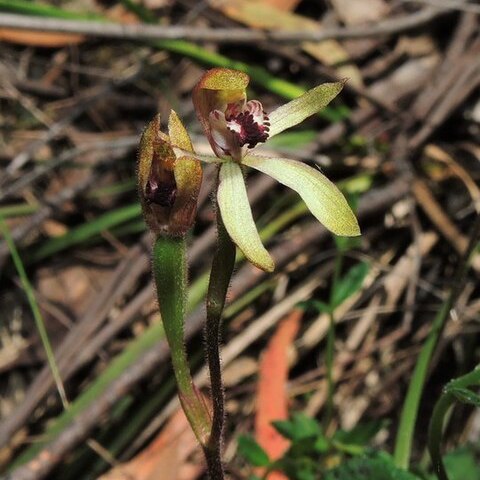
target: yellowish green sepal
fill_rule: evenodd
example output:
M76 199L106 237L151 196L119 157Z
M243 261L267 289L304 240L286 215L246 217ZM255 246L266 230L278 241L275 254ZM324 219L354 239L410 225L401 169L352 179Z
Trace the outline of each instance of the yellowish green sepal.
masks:
M244 158L243 163L269 175L297 192L302 198L313 215L329 230L336 235L347 236L360 236L360 229L356 218L344 196L335 185L316 169L297 161L288 159L263 157L250 155Z
M270 138L278 134L287 129L297 125L309 117L325 108L340 92L344 88L345 81L332 83L325 83L311 89L301 96L281 106L269 114L270 122Z
M218 204L226 230L234 242L242 251L250 262L259 268L268 272L272 272L275 266L273 260L263 245L260 238L253 219L248 199L242 171L239 165L232 162L222 164L219 176L219 184L217 196L218 200Z

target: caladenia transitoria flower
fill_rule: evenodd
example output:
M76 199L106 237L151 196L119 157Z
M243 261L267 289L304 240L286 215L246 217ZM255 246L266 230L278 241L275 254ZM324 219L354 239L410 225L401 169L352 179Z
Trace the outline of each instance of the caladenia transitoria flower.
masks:
M355 236L360 234L358 223L345 198L335 185L316 169L295 160L253 154L252 150L258 145L323 109L343 88L344 82L326 83L310 90L300 97L267 114L258 100L247 100L245 92L250 79L245 73L229 69L217 68L208 71L201 77L193 92L194 108L215 155L199 155L195 152L187 132L177 115L172 110L168 123L168 134L161 132L159 115L145 129L140 145L138 175L140 195L145 221L156 237L153 253L153 274L156 285L160 311L170 349L182 406L204 451L209 475L212 480L222 480L224 476L221 454L221 447L224 418L224 395L219 351L221 318L235 261L235 244L252 264L268 272L274 271L274 262L260 240L248 201L244 177L246 167L251 167L269 175L298 192L314 216L335 235ZM200 161L219 164L216 191L218 241L212 264L206 302L205 347L211 382L212 413L191 380L184 342L185 303L187 296L187 276L185 236L193 223L202 176Z
M356 218L344 197L335 185L316 169L294 160L253 154L252 150L257 145L293 126L321 110L333 100L343 88L344 82L326 83L313 88L300 97L278 108L269 114L265 113L261 103L256 100L247 101L246 91L249 81L248 75L234 70L219 68L205 72L193 91L193 101L197 114L217 159L203 157L201 160L220 163L219 181L217 201L226 230L234 242L243 252L248 260L259 268L269 272L274 270L274 263L261 241L255 225L247 198L242 167L251 167L271 176L283 184L298 192L314 216L328 229L336 235L357 236L360 232Z

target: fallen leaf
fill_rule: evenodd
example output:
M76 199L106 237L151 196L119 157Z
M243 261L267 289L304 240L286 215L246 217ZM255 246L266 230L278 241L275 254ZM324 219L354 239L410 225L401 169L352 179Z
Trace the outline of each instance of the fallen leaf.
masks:
M3 28L0 31L0 41L37 47L56 48L74 44L78 44L85 41L85 37L81 35L62 33L50 33L15 29Z
M182 410L180 408L170 419L165 427L151 444L130 461L115 467L97 480L156 480L160 479L185 480L193 480L199 476L204 469L204 465L188 463L188 458L200 448L195 436Z
M231 19L255 28L269 30L300 31L319 31L323 28L320 23L300 15L278 9L271 5L253 0L239 0L232 2L221 0L210 0L210 5L219 10ZM362 78L358 69L354 64L350 63L348 54L338 41L332 40L325 40L321 42L301 42L302 49L323 64L336 69L339 77L348 77L352 84L359 86L363 84Z
M271 422L275 420L283 420L288 418L288 399L286 393L286 386L289 368L288 359L288 351L298 331L303 311L296 308L280 324L262 356L259 367L259 378L257 394L257 408L255 420L255 436L258 443L273 460L280 458L289 446L289 442L272 427ZM268 476L268 480L283 480L287 478L278 472L273 472Z
M69 45L82 43L87 39L84 35L64 33L46 32L23 30L7 28L0 28L0 41L32 46L36 47L55 48L63 47ZM138 19L133 13L129 12L124 8L120 6L115 6L103 12L112 20L127 24L138 23Z

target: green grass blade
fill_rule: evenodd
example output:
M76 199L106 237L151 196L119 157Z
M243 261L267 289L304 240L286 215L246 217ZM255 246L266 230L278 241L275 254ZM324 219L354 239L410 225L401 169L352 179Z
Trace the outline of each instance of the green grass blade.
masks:
M53 377L64 408L67 409L68 402L63 384L58 367L56 363L53 351L43 319L35 297L34 292L27 275L22 261L19 255L8 227L2 216L0 219L0 230L4 237L10 251L14 263L22 284L23 289L27 297L34 319L38 332L40 336Z

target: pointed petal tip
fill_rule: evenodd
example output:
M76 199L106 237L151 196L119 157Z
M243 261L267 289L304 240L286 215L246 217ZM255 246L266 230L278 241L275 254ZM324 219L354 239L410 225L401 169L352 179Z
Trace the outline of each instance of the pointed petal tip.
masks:
M325 83L319 85L309 90L299 97L281 106L269 114L270 122L270 138L279 133L300 123L309 117L325 108L341 91L347 80L346 78L341 81Z
M338 236L351 237L356 237L362 235L360 228L356 219L352 212L352 218L348 218L341 226L337 226L336 231L332 230L332 234L333 233Z
M270 255L268 255L260 262L257 256L255 259L248 259L254 266L268 273L270 273L274 272L275 268L275 264L273 260Z
M243 253L247 259L249 261L258 268L267 272L272 272L275 267L274 262L270 255L263 245L254 222L246 191L243 175L240 166L233 162L230 162L222 164L219 175L220 179L219 187L217 193L217 198L218 204L226 230L233 241Z

